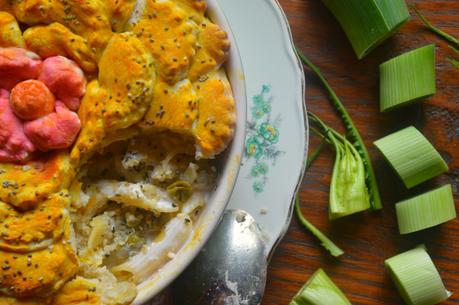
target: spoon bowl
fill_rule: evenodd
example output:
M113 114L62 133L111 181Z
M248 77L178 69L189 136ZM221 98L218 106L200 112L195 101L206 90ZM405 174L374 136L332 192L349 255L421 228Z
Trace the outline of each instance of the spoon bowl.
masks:
M220 224L207 243L193 262L173 285L174 304L201 305L251 305L260 304L265 289L267 268L267 258L264 234L252 216L241 210L228 210L224 214Z

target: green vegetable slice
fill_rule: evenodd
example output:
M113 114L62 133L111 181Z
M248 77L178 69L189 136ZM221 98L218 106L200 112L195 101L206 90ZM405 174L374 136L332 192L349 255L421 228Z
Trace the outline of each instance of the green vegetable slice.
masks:
M378 148L401 178L407 188L411 188L417 185L443 173L448 170L448 166L433 146L417 129L411 126L378 140L373 144Z
M400 233L405 234L415 232L441 224L456 218L455 204L451 185L446 185L442 187L404 201L397 203L396 210Z
M420 246L412 250L402 253L385 261L385 265L389 269L392 278L404 301L409 305L432 305L437 304L449 298L451 295L446 289L438 272L433 262L427 252L424 246Z
M299 220L305 228L311 232L321 243L321 244L333 257L338 257L344 254L344 251L335 244L325 235L313 225L306 219L301 211L300 206L300 202L299 197L297 197L295 207L296 214Z
M386 112L412 103L422 98L436 94L435 50L435 45L431 44L414 50L392 59L380 65L380 108L381 112Z
M366 183L365 168L364 163L359 153L353 145L345 138L337 132L328 126L315 115L311 113L308 114L309 119L321 129L315 131L321 134L334 148L336 155L333 171L332 179L330 187L330 199L329 218L334 219L346 216L367 210L371 207L368 191Z
M296 49L298 55L304 64L310 68L316 75L322 83L328 93L333 106L338 113L342 120L346 129L347 137L352 143L360 155L365 168L365 181L367 186L370 203L373 210L377 210L382 209L382 204L376 178L368 151L360 134L343 104L323 75L318 67L313 64L300 50Z
M167 187L167 191L170 197L175 201L179 203L185 203L191 197L193 192L193 188L192 186L189 182L185 181L177 181Z
M388 1L378 0L322 0L332 13L341 25L351 43L358 58L361 59L364 57L392 34L409 19L410 15L406 3L402 0L392 0Z
M304 286L293 299L288 305L352 305L343 293L333 282L322 269L318 269L312 276Z

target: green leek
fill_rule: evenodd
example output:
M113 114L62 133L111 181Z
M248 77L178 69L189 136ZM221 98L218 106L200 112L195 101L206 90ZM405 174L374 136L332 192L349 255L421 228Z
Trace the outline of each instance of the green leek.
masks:
M309 280L288 305L352 305L347 298L343 293L333 282L322 269L318 269L312 276Z
M430 96L436 93L435 51L435 45L427 45L404 54L390 60L380 65L380 104L381 112L386 112L412 103L424 97Z
M336 155L330 189L330 202L329 215L330 219L334 219L346 216L367 210L371 207L368 191L365 180L365 167L362 158L357 150L347 139L331 128L313 114L309 112L309 117L312 123L317 124L323 137L334 147Z
M424 229L433 227L456 218L455 202L454 201L451 185L447 185L442 187L404 201L397 203L396 210L400 233L402 234L406 234L419 231Z
M379 149L400 177L407 188L411 188L439 175L447 171L449 168L441 156L427 139L415 128L411 126L374 142L375 146Z
M361 59L394 33L408 20L410 16L406 3L402 0L392 0L388 1L374 0L322 0L338 21L348 37L358 58Z
M446 290L441 278L434 264L426 251L424 246L420 246L414 249L398 255L385 261L385 265L389 269L392 278L406 304L411 305L435 305L449 298L451 294Z
M368 151L360 134L343 104L323 75L318 67L313 64L302 52L296 49L298 55L304 64L310 68L314 72L321 82L329 95L332 104L343 121L346 131L346 137L352 142L352 146L356 148L363 162L365 169L365 181L368 191L370 203L373 210L377 210L382 209L382 204L376 178Z

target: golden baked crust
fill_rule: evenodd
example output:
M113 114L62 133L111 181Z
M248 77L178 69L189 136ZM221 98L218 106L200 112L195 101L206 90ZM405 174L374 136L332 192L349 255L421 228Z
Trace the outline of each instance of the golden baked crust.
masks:
M65 242L59 242L47 248L38 251L27 253L20 253L0 251L0 277L2 280L0 286L0 293L7 295L21 298L33 296L38 296L43 297L51 295L60 289L68 280L74 276L78 269L78 264L76 256L70 246Z
M109 96L108 92L105 89L101 88L98 81L94 80L88 84L86 93L82 100L78 113L81 122L82 128L70 155L71 161L75 166L85 163L90 156L95 152L105 136L105 130L102 113Z
M85 71L91 73L97 71L97 62L95 57L95 53L89 46L86 40L82 37L73 33L66 27L59 23L56 22L46 26L37 26L28 28L23 34L27 48L43 58L60 55L72 59Z
M14 252L20 252L25 253L42 249L50 246L57 240L61 238L70 221L67 209L70 203L70 197L67 191L54 194L39 204L35 209L22 213L18 211L12 206L0 201L0 250Z
M111 22L112 28L114 32L123 32L127 25L128 20L129 20L136 5L137 0L107 0L106 3L108 12L110 17L109 19Z
M99 82L101 87L107 90L109 97L102 112L105 127L112 132L121 129L127 128L138 122L142 119L150 104L152 90L155 80L155 73L153 67L153 59L139 39L133 33L125 33L121 34L115 34L110 41L101 58L99 64Z
M74 175L74 170L70 164L70 159L67 151L57 151L43 156L39 159L33 160L24 165L19 165L11 163L0 163L0 200L10 204L21 210L26 210L34 207L43 199L52 194L68 187Z
M234 100L231 94L231 89L227 80L219 77L215 74L211 76L206 80L195 83L196 92L200 101L199 106L199 118L194 131L196 140L196 144L198 151L197 156L204 159L211 158L223 151L227 146L233 135L236 121Z
M191 19L197 23L199 23L203 21L205 12L207 8L207 4L205 0L174 0L174 2L186 12Z
M13 13L17 20L30 26L41 24L49 24L53 22L58 22L72 30L75 33L87 39L89 46L95 50L98 56L102 53L112 34L109 17L103 0L24 0L22 1L12 1L10 8L4 8L8 5L3 5L3 10L7 10Z
M155 60L159 74L164 80L170 84L174 84L178 81L185 78L192 58L195 52L196 37L194 33L197 27L192 23L188 21L186 12L176 5L171 1L157 1L147 0L145 8L138 20L132 27L132 31L138 36L152 54Z
M154 97L149 110L145 116L144 121L141 125L143 128L161 131L167 130L181 134L192 136L193 125L198 115L198 99L190 80L184 80L172 87L163 81L158 81L154 90Z
M226 61L230 47L230 42L226 32L217 25L208 21L203 21L200 25L201 31L198 37L198 49L192 61L189 73L189 78L193 81L197 79L201 76L221 66Z
M0 47L19 47L24 48L25 44L24 40L22 36L22 33L16 20L13 15L6 12L0 12Z
M72 280L63 286L56 298L52 301L51 305L97 305L101 304L100 298L97 292L97 283L80 277L75 278L77 279Z

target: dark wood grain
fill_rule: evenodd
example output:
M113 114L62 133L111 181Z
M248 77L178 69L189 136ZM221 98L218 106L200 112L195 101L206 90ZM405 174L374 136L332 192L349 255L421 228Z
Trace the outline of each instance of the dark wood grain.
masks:
M344 291L353 304L368 305L403 304L384 267L385 259L422 243L426 244L449 290L456 292L445 304L459 304L459 221L455 220L439 227L416 234L404 236L398 234L394 208L395 202L438 185L449 183L453 185L457 205L459 196L459 70L450 65L446 58L454 55L445 42L437 38L423 27L419 19L412 12L412 19L395 35L363 60L358 61L346 37L333 17L319 0L279 0L291 24L295 43L322 71L342 99L362 134L373 158L385 207L381 212L359 215L332 222L327 219L328 194L333 156L331 150L324 153L306 175L301 190L302 207L307 218L327 234L346 251L342 259L333 259L321 248L313 237L300 226L298 221L294 218L287 235L277 250L270 264L268 282L263 305L286 305L313 272L322 267ZM388 114L379 114L379 64L390 58L409 50L434 42L438 45L437 76L438 93L433 97L411 107ZM431 140L447 161L451 169L449 173L408 192L372 145L373 140L410 125L416 125ZM433 23L459 37L459 1L420 1L407 1L417 5ZM307 107L333 126L342 130L341 125L316 78L307 71ZM317 145L317 139L311 139L311 150Z

